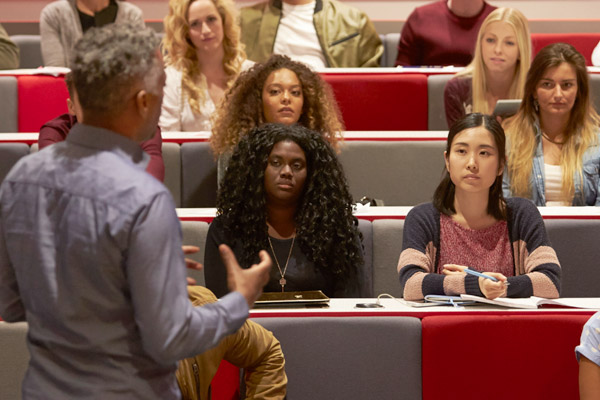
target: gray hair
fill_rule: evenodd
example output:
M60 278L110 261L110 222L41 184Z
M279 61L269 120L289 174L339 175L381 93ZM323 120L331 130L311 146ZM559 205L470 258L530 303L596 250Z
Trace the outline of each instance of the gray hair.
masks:
M112 24L99 28L90 28L75 45L70 65L74 86L83 110L109 115L114 115L122 110L136 82L143 82L146 90L153 91L162 90L157 81L158 71L162 66L158 61L158 51L159 40L152 29L126 24Z

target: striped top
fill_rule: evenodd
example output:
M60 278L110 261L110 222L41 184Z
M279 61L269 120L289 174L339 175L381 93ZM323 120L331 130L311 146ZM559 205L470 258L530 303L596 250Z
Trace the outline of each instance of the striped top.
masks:
M455 295L464 293L483 296L479 286L478 277L469 275L444 275L436 272L436 268L440 261L441 216L438 210L430 202L415 207L409 212L404 223L403 250L400 256L398 267L399 276L404 298L408 300L418 300L429 294L438 294ZM511 198L507 200L507 226L512 256L513 276L508 277L507 297L525 297L536 296L550 298L559 297L561 272L558 259L548 240L543 221L536 206L528 200L517 198ZM483 270L477 265L468 265L474 269Z

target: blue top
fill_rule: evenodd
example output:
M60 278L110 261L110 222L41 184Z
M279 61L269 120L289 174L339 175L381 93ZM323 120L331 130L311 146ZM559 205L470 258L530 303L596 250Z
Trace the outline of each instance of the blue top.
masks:
M579 362L581 354L592 362L599 366L600 366L600 312L596 312L587 322L584 326L581 337L580 345L575 348L576 356Z
M574 174L575 193L572 202L572 206L595 206L600 205L600 181L599 177L600 171L600 129L598 132L598 145L590 147L584 154L583 159L583 185L578 173ZM537 121L534 126L537 144L536 150L533 159L532 173L530 179L530 185L532 189L531 200L538 206L546 206L544 178L544 167L543 150L541 136L541 130ZM505 198L511 197L509 174L505 171L503 179L503 190ZM508 153L506 157L511 157Z
M184 257L181 247L181 229L170 194L163 184L144 171L148 158L137 143L110 131L77 123L66 140L20 160L4 181L0 189L0 316L9 322L26 320L29 324L28 343L31 359L23 384L24 399L142 399L175 399L181 397L175 379L176 361L202 352L218 343L221 338L236 331L248 315L248 304L239 292L232 293L216 303L195 309L187 298Z

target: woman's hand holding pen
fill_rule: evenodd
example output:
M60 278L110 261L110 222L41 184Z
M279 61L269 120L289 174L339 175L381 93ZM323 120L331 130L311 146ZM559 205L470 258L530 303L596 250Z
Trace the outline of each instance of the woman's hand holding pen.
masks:
M481 291L486 298L493 299L499 297L505 296L508 284L507 279L503 274L492 272L484 272L485 277L479 277L479 286ZM453 264L444 264L442 272L445 275L466 275L469 268L470 267ZM475 274L473 270L469 273ZM495 281L489 278L495 278Z
M493 277L497 279L496 283L490 279L479 277L479 286L481 291L486 298L490 299L494 299L498 297L502 297L506 295L507 287L507 278L503 274L492 272L484 272L484 274Z

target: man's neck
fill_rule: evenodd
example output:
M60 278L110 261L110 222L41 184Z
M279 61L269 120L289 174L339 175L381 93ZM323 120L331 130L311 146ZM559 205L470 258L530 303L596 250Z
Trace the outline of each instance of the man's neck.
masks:
M76 0L76 7L82 12L86 14L93 15L98 12L105 8L110 4L110 0Z
M477 16L484 6L484 0L448 0L447 5L451 12L459 17L466 18Z
M310 3L316 1L314 0L283 0L283 4L284 3L291 5L302 5Z

